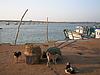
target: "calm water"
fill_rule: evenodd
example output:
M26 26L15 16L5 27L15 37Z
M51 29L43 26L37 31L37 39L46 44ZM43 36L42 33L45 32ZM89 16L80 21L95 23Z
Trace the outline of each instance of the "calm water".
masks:
M19 36L17 40L17 44L30 43L41 43L46 41L46 36L47 38L46 32L47 28L46 24L42 23L39 23L35 24L27 24L21 25L20 30ZM75 27L78 25L86 26L86 25L90 26L89 25L91 26L95 24L83 24L85 23L81 24L75 23L76 24L72 23L48 23L48 39L51 40L64 40L65 37L64 36L63 31L64 29L75 30ZM13 44L15 40L16 33L17 31L18 25L14 25L14 24L7 25L3 23L3 25L1 22L0 27L3 29L0 29L0 43L11 43Z

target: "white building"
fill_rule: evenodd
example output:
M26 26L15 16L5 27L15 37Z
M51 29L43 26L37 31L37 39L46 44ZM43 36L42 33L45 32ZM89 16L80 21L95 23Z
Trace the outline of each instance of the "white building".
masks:
M96 37L94 38L100 38L100 28L99 28L95 30L96 34Z

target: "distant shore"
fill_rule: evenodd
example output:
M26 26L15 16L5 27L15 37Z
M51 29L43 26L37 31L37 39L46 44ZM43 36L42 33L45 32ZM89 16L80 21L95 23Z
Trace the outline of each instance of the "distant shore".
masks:
M71 23L78 24L76 23L80 24L84 24L82 23L88 24L89 23L96 24L100 24L100 22L69 22L65 21L67 22L63 21L65 22L55 21L49 21L47 22L50 23ZM0 20L0 22L20 22L20 20ZM21 22L33 22L44 23L48 21L35 21L29 20L30 21L25 20Z

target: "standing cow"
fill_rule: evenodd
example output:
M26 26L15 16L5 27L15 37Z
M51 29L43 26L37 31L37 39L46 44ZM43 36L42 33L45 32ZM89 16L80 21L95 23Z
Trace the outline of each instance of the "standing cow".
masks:
M56 61L59 57L60 59L61 53L60 49L55 47L52 47L50 48L46 51L47 61L48 59L47 64L48 67L52 59L52 61L55 65L56 64L58 63Z

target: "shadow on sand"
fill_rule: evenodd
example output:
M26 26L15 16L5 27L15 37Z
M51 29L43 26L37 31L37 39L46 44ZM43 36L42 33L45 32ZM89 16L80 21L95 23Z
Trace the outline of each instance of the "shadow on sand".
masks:
M99 65L98 67L91 66L89 67L80 67L79 70L80 75L81 74L94 72L96 69L100 69Z

